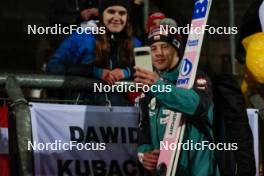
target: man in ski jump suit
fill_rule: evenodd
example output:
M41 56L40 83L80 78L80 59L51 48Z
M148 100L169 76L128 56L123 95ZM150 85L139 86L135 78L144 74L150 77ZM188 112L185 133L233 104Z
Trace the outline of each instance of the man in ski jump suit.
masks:
M160 92L153 89L144 96L139 102L140 108L139 139L138 156L145 169L155 172L156 167L161 147L160 143L163 139L167 120L167 115L168 110L182 113L187 120L186 127L182 143L189 143L190 148L187 150L182 149L181 152L176 173L177 176L219 176L220 174L214 155L214 151L208 148L208 144L212 142L212 130L210 126L213 122L213 109L211 83L207 76L200 72L197 73L193 88L189 89L178 88L175 86L179 74L180 64L180 48L181 40L174 34L167 34L158 27L149 32L148 40L151 50L152 62L156 72L147 71L142 68L136 67L135 78L134 82L150 86L161 87L167 85L171 85L171 91L165 92ZM197 147L192 149L191 143Z

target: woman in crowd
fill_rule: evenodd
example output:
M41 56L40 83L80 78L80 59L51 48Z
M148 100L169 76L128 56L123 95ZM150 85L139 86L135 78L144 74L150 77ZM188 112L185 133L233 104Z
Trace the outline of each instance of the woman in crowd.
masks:
M64 74L90 76L103 80L109 84L113 84L117 81L131 78L133 74L134 56L133 51L134 47L138 47L141 45L139 41L132 37L132 28L129 22L129 3L125 0L108 0L101 3L99 10L100 17L98 27L104 27L106 33L100 34L88 34L84 32L80 34L74 33L67 39L62 44L52 57L47 66L47 72L51 74ZM105 97L111 101L112 105L126 104L126 99L123 95L109 94ZM100 104L103 102L97 97L98 102L92 102L96 104Z

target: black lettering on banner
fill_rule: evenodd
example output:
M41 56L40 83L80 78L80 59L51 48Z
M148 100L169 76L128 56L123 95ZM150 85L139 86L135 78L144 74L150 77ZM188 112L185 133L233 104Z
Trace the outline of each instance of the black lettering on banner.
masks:
M104 128L106 127L99 127L102 137L102 140L106 143L118 143L118 127L113 127L115 128L110 127Z
M76 175L81 176L86 176L90 175L89 161L87 160L82 161L78 160L76 160L75 167L75 171ZM86 170L82 171L81 170L81 162L85 163L84 164L84 169Z
M92 161L93 175L96 176L106 176L106 167L105 169L106 163L102 160L94 160Z
M75 126L71 126L69 127L70 133L70 139L71 141L75 141L78 143L89 143L94 142L99 144L101 140L104 143L124 143L122 144L128 143L132 144L137 142L138 139L137 128L133 127L87 127L86 131L80 127Z
M70 176L74 175L72 173L70 169L69 171L69 165L71 164L72 160L66 160L65 162L62 160L57 160L58 174L58 176L62 176L66 174Z
M126 134L126 128L125 127L121 127L121 139L123 144L127 142L126 137L127 139Z
M71 141L77 141L79 143L83 141L84 139L84 134L83 130L79 127L75 126L71 126L69 127L70 129L70 137Z
M129 127L128 129L129 141L132 145L132 143L137 143L138 139L138 137L137 128Z
M86 142L88 142L88 143L93 141L99 143L99 139L94 128L95 127L88 127L87 130Z
M135 176L139 174L141 175L144 171L140 170L136 162L132 160L127 160L122 163L120 163L116 160L111 160L110 165L107 165L105 161L103 160L57 160L57 164L58 176L62 176L66 175L71 176L75 175L80 176Z
M134 176L135 175L136 176L137 174L137 168L135 162L130 160L128 160L124 162L123 167L124 173L125 175ZM128 166L131 165L131 167ZM133 170L132 168L133 166ZM132 171L129 171L130 170Z
M110 169L108 175L111 176L121 176L122 174L122 172L120 168L117 160L112 160L110 164Z

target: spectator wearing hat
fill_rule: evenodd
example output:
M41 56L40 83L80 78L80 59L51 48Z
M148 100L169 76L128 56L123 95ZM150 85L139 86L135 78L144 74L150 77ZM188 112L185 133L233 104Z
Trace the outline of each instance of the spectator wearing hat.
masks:
M99 12L98 7L99 4L98 0L80 0L80 16L82 21L97 20L99 16Z
M104 81L109 84L113 84L117 81L127 79L131 79L133 74L134 56L133 49L142 45L137 39L132 36L132 29L129 20L129 3L125 0L108 0L102 2L99 7L99 22L98 27L105 27L105 33L96 35L84 33L80 34L74 33L67 39L62 44L49 61L47 68L48 73L53 74L74 74L91 76ZM125 96L120 95L120 99L112 102L113 105L125 103Z
M165 18L166 18L164 14L161 12L155 12L153 13L149 16L147 20L145 32L148 33L149 33L150 29L152 28L160 25L160 21Z
M166 18L164 14L162 12L156 11L154 12L152 12L149 16L146 22L146 27L145 25L144 33L141 34L140 39L145 44L147 44L147 41L146 40L149 32L151 28L159 26L161 24L159 24L162 19Z
M181 43L179 36L162 31L160 27L151 29L148 38L148 42L151 48L152 63L156 71L152 72L136 66L135 78L133 82L154 87L147 93L146 93L144 98L141 98L139 103L141 111L139 127L139 135L138 156L145 169L155 172L160 151L160 143L163 139L168 116L168 112L181 112L186 119L186 127L182 143L192 142L194 144L201 144L205 141L208 141L208 137L195 126L201 122L200 119L204 119L212 125L213 121L212 107L213 109L211 83L207 76L203 72L198 72L192 89L186 89L175 87L179 73L179 64L181 59L179 56L179 51ZM181 152L176 173L176 175L187 176L220 176L219 170L214 157L213 151L208 149L208 146L201 150L197 149L181 150ZM158 87L164 87L169 85L171 87L171 91L159 92ZM212 129L207 129L210 135L212 135Z

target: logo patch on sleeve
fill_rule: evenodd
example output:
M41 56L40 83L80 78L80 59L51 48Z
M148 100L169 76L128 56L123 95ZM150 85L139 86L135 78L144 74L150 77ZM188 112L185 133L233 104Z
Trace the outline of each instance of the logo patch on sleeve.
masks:
M204 78L203 77L199 77L196 79L196 83L195 87L198 89L203 90L207 89L208 85L208 81Z
M150 110L155 110L156 106L156 98L155 97L151 99L149 106Z

